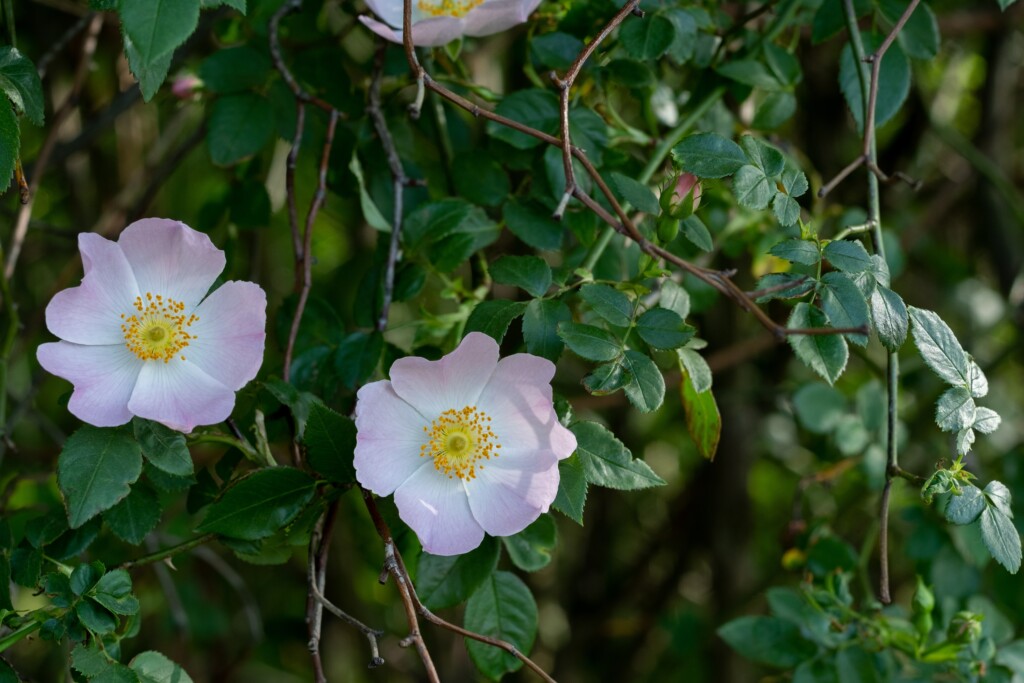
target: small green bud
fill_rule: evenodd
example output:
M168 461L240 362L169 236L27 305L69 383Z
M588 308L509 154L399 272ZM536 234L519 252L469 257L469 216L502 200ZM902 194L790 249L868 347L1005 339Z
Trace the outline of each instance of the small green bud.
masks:
M955 614L950 623L947 629L947 638L951 641L963 643L968 643L976 641L980 637L982 630L981 620L983 616L967 611L960 611Z
M667 244L673 241L678 234L680 227L680 222L677 218L666 217L662 216L658 221L657 226L657 236L659 241L663 244Z
M930 614L934 608L935 604L935 600L934 595L930 588L925 584L921 576L917 575L917 587L912 602L912 607L915 614Z

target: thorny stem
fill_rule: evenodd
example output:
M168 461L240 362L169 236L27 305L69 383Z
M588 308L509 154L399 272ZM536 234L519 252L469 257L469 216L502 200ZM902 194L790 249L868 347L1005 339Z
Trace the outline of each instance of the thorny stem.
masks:
M875 118L882 59L918 5L921 0L912 0L889 33L873 54L869 55L865 53L858 27L856 15L848 1L844 0L844 8L854 53L863 102L865 102L864 121L864 133L861 154L852 161L818 191L818 197L824 197L862 165L866 165L870 173L876 181L889 182L894 179L902 180L917 190L921 183L901 172L895 172L890 176L884 173L877 164L877 156L875 150ZM871 64L870 73L865 64Z
M886 384L887 388L887 421L886 438L887 460L886 479L880 503L879 561L879 600L885 604L891 603L888 546L888 527L892 480L899 473L896 437L897 407L899 383L899 361L897 352L889 352L887 360ZM856 22L856 13L851 0L844 0L844 8L862 90L873 90L874 94L866 99L867 103L864 114L866 135L864 158L871 168L876 166L876 141L874 135L874 104L877 93L877 67L868 73L864 49ZM873 172L868 174L868 222L871 226L875 251L885 260L885 253L880 212L879 175ZM917 4L919 0L913 0L891 34L883 43L874 57L875 68L881 60L879 52L884 53Z

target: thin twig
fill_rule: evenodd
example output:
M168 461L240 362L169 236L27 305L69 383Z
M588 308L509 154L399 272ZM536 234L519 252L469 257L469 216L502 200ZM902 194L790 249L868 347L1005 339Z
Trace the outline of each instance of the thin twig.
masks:
M380 656L379 647L379 638L383 635L383 631L371 628L343 611L321 594L316 582L311 582L310 586L317 601L326 609L339 619L355 627L367 637L371 651L371 657L370 668L375 668L384 664L385 660Z
M29 186L29 196L27 202L23 201L19 211L7 256L4 271L5 277L10 280L14 272L28 229L36 193L58 139L62 125L77 104L79 96L87 78L98 42L98 36L103 24L104 18L103 13L96 13L89 22L85 34L77 68L72 85L67 96L54 115L46 138L37 157Z
M876 113L880 76L880 70L883 57L918 5L921 0L912 0L892 29L873 54L857 58L871 65L870 79L867 83L861 82L862 100L867 99L864 114L864 133L861 154L850 163L818 191L818 197L824 197L861 165L866 165L869 171L879 180L887 183L896 178L910 185L916 190L920 188L920 182L901 172L888 175L881 170L871 149L875 142ZM851 33L851 43L855 39ZM859 33L857 37L859 43Z
M176 556L199 547L208 542L212 541L216 538L216 534L212 533L208 533L182 542L159 551L148 554L139 558L122 563L118 568L125 569L129 569L145 565L170 559Z

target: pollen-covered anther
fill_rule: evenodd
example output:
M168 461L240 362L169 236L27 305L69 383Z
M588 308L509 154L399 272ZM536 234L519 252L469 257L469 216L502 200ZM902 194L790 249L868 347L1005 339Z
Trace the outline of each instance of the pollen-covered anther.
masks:
M423 428L429 440L420 447L420 457L432 457L435 469L451 478L457 477L464 481L475 479L478 470L483 468L481 461L499 456L498 451L501 447L497 436L490 425L491 417L474 406L467 406L460 409L449 409L444 412L427 427Z
M165 364L177 356L185 361L185 356L180 352L198 337L188 332L188 328L200 319L194 314L185 315L185 303L148 292L136 298L133 304L133 311L121 315L122 322L121 329L124 336L126 347L141 360L162 360Z
M417 5L418 9L425 14L431 17L445 16L450 17L463 17L470 11L484 2L484 0L418 0Z

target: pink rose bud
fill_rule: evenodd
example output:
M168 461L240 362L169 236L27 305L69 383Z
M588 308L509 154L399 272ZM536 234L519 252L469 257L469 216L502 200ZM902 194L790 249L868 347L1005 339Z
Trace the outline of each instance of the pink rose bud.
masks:
M191 98L195 92L203 87L203 81L194 74L186 74L175 79L172 84L171 90L173 95L179 99L186 100Z
M673 194L673 204L677 205L683 203L692 191L692 211L696 211L700 203L701 189L699 178L692 174L688 173L684 173L679 176Z

